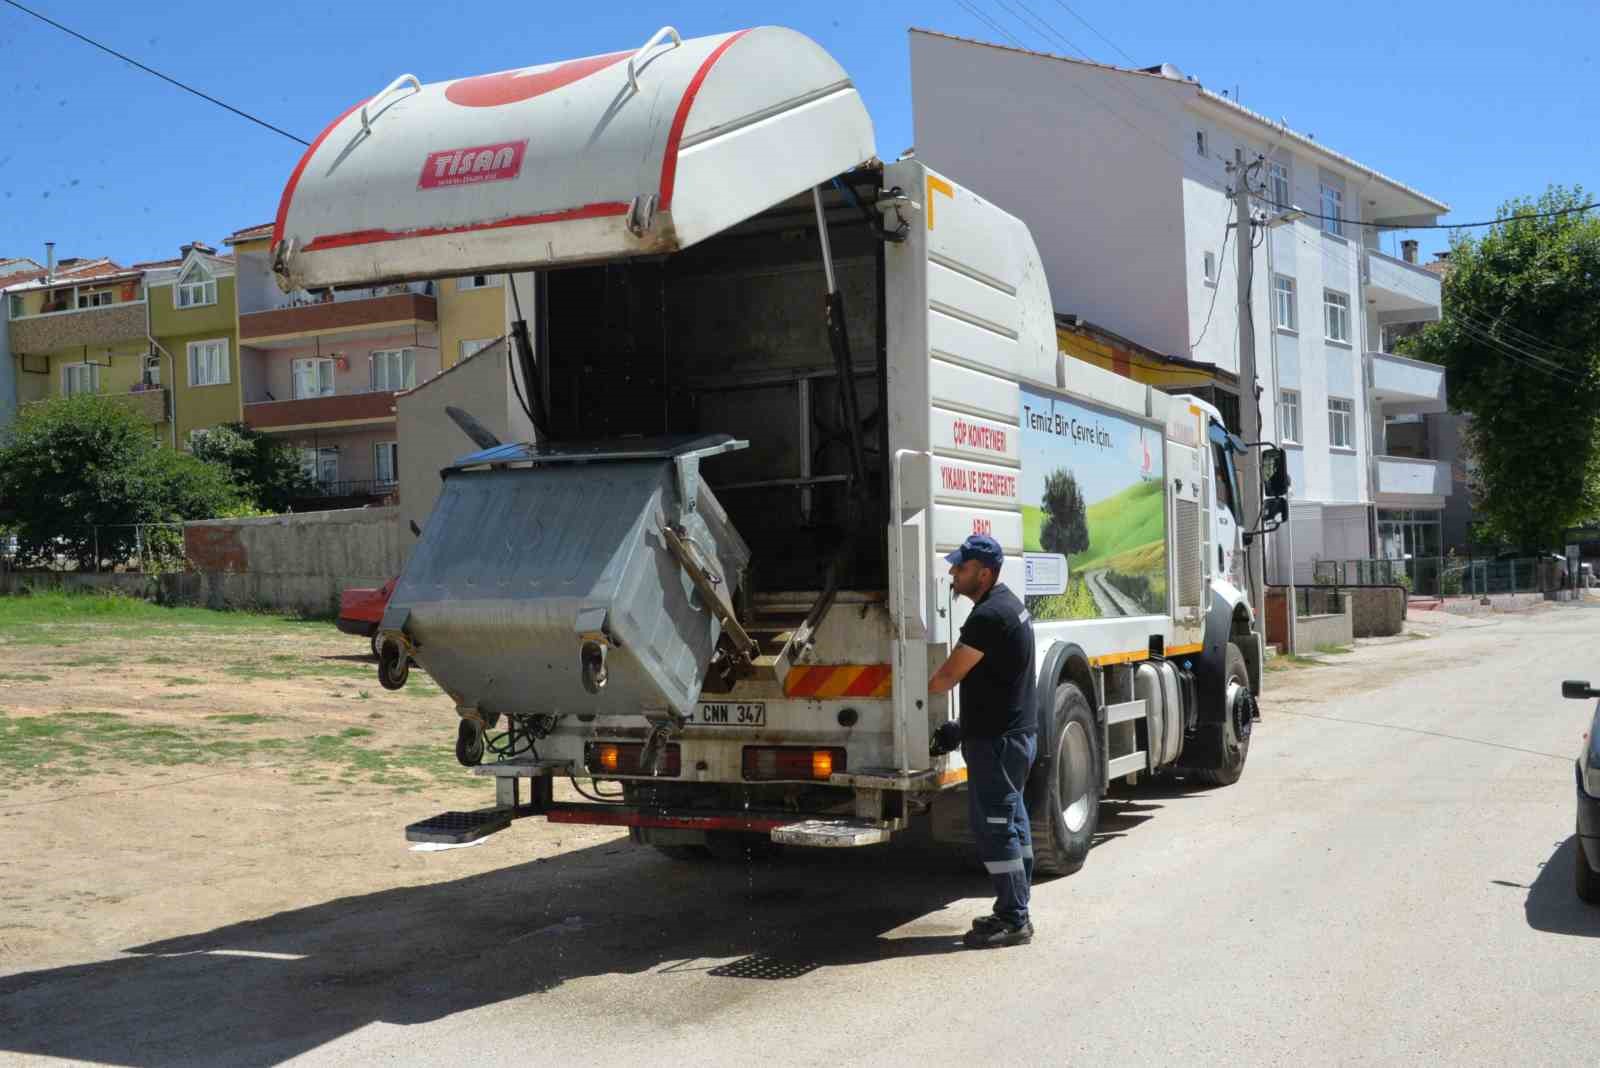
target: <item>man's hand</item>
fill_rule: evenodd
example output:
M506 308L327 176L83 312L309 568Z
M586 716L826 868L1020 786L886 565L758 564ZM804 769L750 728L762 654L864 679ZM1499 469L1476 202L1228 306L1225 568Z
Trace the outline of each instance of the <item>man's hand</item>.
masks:
M967 645L958 644L945 662L935 673L929 683L929 695L939 695L944 694L955 688L983 657L983 653Z

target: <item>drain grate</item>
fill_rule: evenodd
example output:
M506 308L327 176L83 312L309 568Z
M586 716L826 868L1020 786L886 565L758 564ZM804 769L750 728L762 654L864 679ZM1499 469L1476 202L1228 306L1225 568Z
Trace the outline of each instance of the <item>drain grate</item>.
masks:
M502 830L509 826L512 817L508 809L491 809L467 812L453 811L445 812L406 826L406 840L413 842L455 844L470 842Z
M762 954L755 954L711 969L707 974L716 977L773 980L793 979L803 976L817 969L819 965L811 961L782 959Z

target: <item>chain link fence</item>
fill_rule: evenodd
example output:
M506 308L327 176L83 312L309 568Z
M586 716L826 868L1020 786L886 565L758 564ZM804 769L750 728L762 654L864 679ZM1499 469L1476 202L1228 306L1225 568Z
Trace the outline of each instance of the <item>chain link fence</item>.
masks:
M113 524L84 527L43 539L31 538L23 531L0 529L0 567L14 571L72 572L89 573L116 572L155 574L183 571L189 569L182 523L154 523L150 524Z

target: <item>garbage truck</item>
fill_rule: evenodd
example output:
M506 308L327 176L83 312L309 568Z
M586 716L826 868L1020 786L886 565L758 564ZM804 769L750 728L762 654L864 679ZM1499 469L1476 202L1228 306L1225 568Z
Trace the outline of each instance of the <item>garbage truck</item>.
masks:
M684 860L735 847L872 845L914 828L966 842L963 759L930 741L959 711L959 694L930 695L928 676L955 644L970 605L953 596L943 555L976 531L994 536L1007 553L1002 580L1025 596L1038 640L1040 751L1026 790L1040 870L1067 873L1082 864L1096 829L1099 801L1112 783L1165 772L1223 785L1241 776L1258 713L1263 643L1246 591L1246 514L1236 467L1247 448L1205 401L1167 394L1063 356L1040 256L1026 224L916 158L878 159L871 120L849 75L813 40L776 26L686 39L667 26L636 49L427 85L406 74L338 118L311 144L284 189L272 236L273 268L285 290L316 290L498 272L516 281L517 319L503 345L513 387L535 430L531 441L500 441L465 411L452 411L465 436L378 624L380 682L392 690L423 669L454 702L459 761L497 784L493 807L437 815L406 828L412 841L468 842L525 818L626 827L633 840Z

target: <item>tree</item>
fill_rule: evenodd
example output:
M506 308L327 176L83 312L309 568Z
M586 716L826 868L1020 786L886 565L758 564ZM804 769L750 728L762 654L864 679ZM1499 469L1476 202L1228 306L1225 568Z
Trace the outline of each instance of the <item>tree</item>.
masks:
M1045 514L1040 539L1044 551L1069 555L1088 549L1089 541L1085 503L1073 473L1064 469L1058 469L1047 476L1041 503Z
M45 564L62 555L86 569L105 561L122 562L136 554L141 538L138 524L164 523L234 514L243 502L226 469L159 446L147 421L115 397L93 394L56 398L23 406L0 444L0 501L11 515L9 523L18 540L17 560L25 565Z
M1471 415L1463 437L1475 467L1473 503L1491 537L1530 550L1561 543L1564 530L1600 514L1600 213L1593 210L1546 218L1511 217L1573 209L1590 201L1582 189L1553 186L1537 200L1517 199L1504 204L1499 214L1508 218L1479 237L1455 235L1443 288L1443 319L1397 346L1402 353L1443 365L1452 409Z
M283 441L239 423L218 425L196 435L192 446L195 457L228 469L235 485L260 509L273 514L287 512L294 501L315 493L315 483L302 469L296 450Z

